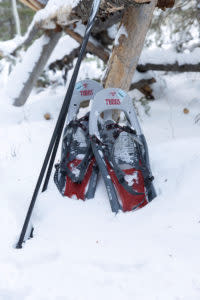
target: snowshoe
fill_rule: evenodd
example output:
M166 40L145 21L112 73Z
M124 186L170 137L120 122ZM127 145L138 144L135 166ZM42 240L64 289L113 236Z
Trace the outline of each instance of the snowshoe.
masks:
M89 137L89 112L80 117L77 116L82 113L79 110L81 103L87 100L91 100L97 92L101 90L102 86L98 83L92 80L85 80L77 83L73 95L69 109L67 120L67 124L64 130L60 163L56 165L56 171L54 177L54 181L58 189L63 196L85 200L93 198L95 193L98 174L98 168L93 154ZM87 110L86 107L83 111Z
M150 167L149 160L148 150L146 141L141 129L134 109L132 100L123 90L115 88L110 88L98 92L94 98L90 114L89 130L92 147L95 158L104 180L107 190L112 211L116 213L120 210L129 211L143 207L155 197L156 193L152 182L153 178ZM114 121L112 115L113 110L120 111L120 120L117 122Z

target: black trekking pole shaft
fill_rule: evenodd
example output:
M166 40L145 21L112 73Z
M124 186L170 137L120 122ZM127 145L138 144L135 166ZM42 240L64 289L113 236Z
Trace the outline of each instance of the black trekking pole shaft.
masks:
M44 183L42 188L42 192L45 192L47 189L48 185L52 170L54 162L58 147L60 139L62 132L58 133L58 134L53 148L49 164ZM32 238L33 237L34 227L32 226L30 233L29 238Z
M49 181L52 171L55 159L59 144L62 133L62 131L59 131L54 146L51 156L48 168L46 174L44 183L42 188L42 192L45 192L47 190Z
M90 16L82 43L79 56L75 66L74 70L65 98L55 127L48 149L41 169L30 204L26 216L16 247L18 249L22 248L22 246L27 230L30 220L40 188L49 162L51 156L51 163L49 166L49 171L47 175L49 180L53 165L52 161L54 161L62 131L64 126L65 120L74 89L79 70L82 59L89 39L90 33L94 24L95 19L101 0L94 0L93 3ZM48 183L47 181L46 186L47 188ZM56 138L59 137L59 139ZM53 149L53 154L52 152Z

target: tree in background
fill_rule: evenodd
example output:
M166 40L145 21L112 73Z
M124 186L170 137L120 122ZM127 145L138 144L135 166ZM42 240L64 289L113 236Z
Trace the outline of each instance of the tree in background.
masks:
M150 30L148 36L146 43L148 46L155 42L158 47L164 46L164 44L173 46L177 52L183 52L186 48L190 47L195 44L199 43L200 33L200 0L177 0L175 6L171 10L163 12L158 11L154 16L153 22Z
M16 0L12 0L12 6L13 16L15 21L16 33L17 35L21 35L21 28L19 16L17 8L17 5Z
M13 1L15 2L16 0L12 0L12 4L11 1L9 0L2 0L4 1L0 1L0 41L12 39L16 34L16 27L14 18L13 13L13 9L12 5ZM18 2L17 3L17 10L18 10L21 27L21 34L25 33L33 17L34 13L33 11L24 5Z

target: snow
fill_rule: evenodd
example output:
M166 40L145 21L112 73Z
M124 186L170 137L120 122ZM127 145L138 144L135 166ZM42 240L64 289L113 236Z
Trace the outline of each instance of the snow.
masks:
M135 173L131 175L127 175L125 176L125 180L126 180L129 186L133 186L134 182L138 183L138 173L137 172L133 172Z
M56 61L62 59L65 55L69 55L73 49L79 47L79 43L77 43L74 39L67 35L63 35L65 36L61 37L56 46L49 59L47 63L47 66Z
M70 23L70 21L68 18L73 8L77 6L80 0L58 0L60 1L54 0L49 0L45 7L37 12L37 13L34 18L33 22L36 23L42 23L43 28L55 28L56 26L55 19L59 25L66 25Z
M26 243L21 251L13 248L17 241L31 197L66 90L64 86L52 87L39 93L33 92L25 106L21 108L13 107L10 103L7 90L4 85L7 73L0 73L0 137L1 141L0 154L0 180L1 184L0 197L0 236L1 240L0 255L0 300L98 300L102 299L127 300L200 300L199 256L200 246L200 217L199 194L200 152L200 124L194 122L196 115L200 112L199 79L198 74L164 75L157 75L157 81L154 85L154 93L156 100L150 103L150 116L146 115L142 106L136 102L140 117L141 124L148 142L153 173L158 197L143 209L133 212L114 215L111 211L105 187L101 178L98 183L95 199L85 202L61 197L52 180L46 193L40 194L35 208L32 221L35 228L35 237ZM82 63L79 79L90 74L93 78L101 73L94 61ZM142 95L137 91L133 91L130 95L138 100ZM48 121L43 118L46 111L53 117ZM188 108L189 114L183 114L183 108ZM57 161L61 155L58 151ZM19 78L15 78L17 86Z
M5 107L5 95L1 99L1 140L0 158L1 178L1 223L0 234L1 238L0 265L2 276L0 280L0 299L28 299L47 300L68 299L131 299L173 299L196 300L200 298L199 261L199 236L200 216L198 186L199 182L200 150L200 126L194 124L193 117L200 104L193 99L199 99L199 81L179 75L179 76L165 76L166 86L161 97L151 104L151 117L141 113L142 123L150 148L151 159L158 197L146 207L133 213L121 213L116 216L111 213L105 188L101 178L99 182L95 199L85 202L62 198L51 181L48 191L39 197L34 215L35 237L27 242L22 250L16 250L12 247L16 243L35 183L55 122L65 89L61 87L56 91L51 90L35 95L23 109ZM45 121L39 108L43 107L42 111L48 110L52 106L53 121ZM190 107L190 114L184 116L182 109L186 106ZM159 84L154 92L159 93Z
M151 77L156 77L156 76L155 72L151 71L146 71L148 72L141 73L136 70L133 78L132 83L135 83L140 81L141 80L145 79L147 80L153 78Z
M33 69L40 56L42 50L45 44L49 43L49 38L47 35L43 35L34 42L23 55L22 60L18 59L16 65L13 69L8 78L5 75L4 80L8 81L6 87L5 85L6 93L10 99L9 101L13 102L14 99L18 97L30 73ZM62 59L66 55L70 54L72 50L78 47L79 45L75 40L68 36L64 34L60 39L54 50L51 55L47 63L46 70L50 64L58 59ZM94 60L94 57L88 54L87 56L88 60L81 68L79 75L79 80L89 78L91 73L93 74L93 78L99 79L102 73L101 69L102 63L98 61ZM69 79L70 77L73 70L69 70ZM8 48L10 47L8 42L5 42L5 47L7 43ZM13 50L17 46L16 42L15 47L13 44ZM56 74L51 77L55 79ZM97 63L101 67L97 68ZM74 63L77 61L75 59Z
M9 55L9 53L11 53L15 50L17 45L22 42L22 37L18 35L15 38L7 41L1 41L0 44L0 51L5 55Z
M200 48L195 48L193 51L189 52L190 51L183 53L178 53L173 49L151 48L153 49L147 49L143 50L142 54L139 61L139 64L151 63L154 64L175 64L176 62L180 65L187 64L199 64L200 50Z
M112 26L108 28L107 33L108 31L108 36L112 39L114 40L117 34L119 26L119 24L116 24L112 25Z

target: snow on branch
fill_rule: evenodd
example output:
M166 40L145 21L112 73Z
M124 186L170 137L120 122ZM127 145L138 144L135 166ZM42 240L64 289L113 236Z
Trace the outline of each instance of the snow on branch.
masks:
M16 98L20 93L21 91L21 87L26 80L29 76L30 70L32 70L34 67L40 56L42 49L44 45L48 44L49 40L49 37L45 35L35 41L35 43L28 49L23 58L23 63L18 63L17 65L11 73L9 77L9 80L7 88L8 95L12 98ZM15 82L15 85L12 84Z
M137 69L140 72L146 72L152 70L157 71L180 72L200 72L200 48L195 48L192 52L184 53L178 53L172 50L166 50L159 48L151 50L147 49L143 50L143 51L138 64ZM109 56L109 52L99 45L90 40L88 44L87 51L104 61L104 63L107 63ZM70 28L66 28L65 31L69 35L79 43L82 41L82 36L76 32L75 32ZM60 57L56 59L59 60L59 66L64 68L67 64L67 60L61 54ZM54 63L53 59L50 63Z
M52 0L19 0L30 7L35 10L39 10L34 19L35 24L39 22L43 29L49 29L54 28L58 25L65 26L76 21L81 19L83 23L87 22L90 11L90 7L92 6L92 0ZM107 27L118 22L127 8L137 5L146 4L148 5L153 0L109 0L105 1L101 1L100 8L97 18L96 26L95 30L99 30L105 22ZM174 0L158 0L158 7L163 8L172 7L174 4Z
M137 67L138 71L143 72L145 72L149 70L161 71L184 72L200 72L200 48L195 48L192 52L184 53L178 53L175 51L168 49L169 50L164 50L160 48L157 48L153 50L143 50L142 54L140 58L139 63Z
M8 57L12 55L15 55L17 50L25 46L28 46L33 40L38 32L39 32L40 28L39 24L34 24L36 23L32 22L29 27L25 35L23 36L16 36L14 39L6 41L0 42L0 56L4 57Z
M23 60L17 64L11 73L9 77L7 88L7 93L12 100L12 101L15 106L19 106L24 105L38 77L43 70L61 35L60 32L55 33L51 31L51 32L46 33L34 42L28 49L23 57Z
M200 48L195 48L192 52L182 53L177 53L175 50L169 49L166 50L161 48L156 48L151 50L147 49L143 50L141 57L139 61L140 64L152 63L153 64L173 64L178 63L178 65L189 64L196 64L200 63Z
M186 72L200 72L200 63L196 64L187 64L187 63L180 65L177 62L173 64L156 64L151 63L143 64L145 65L140 64L137 66L137 70L140 72L155 71L173 72L177 72L181 73Z
M56 28L57 24L64 26L74 22L75 20L70 19L70 16L73 8L77 6L79 2L79 0L67 0L69 1L63 0L58 0L60 1L54 0L49 0L47 4L44 8L37 12L34 18L34 23L39 23L42 28L47 29L52 29Z

